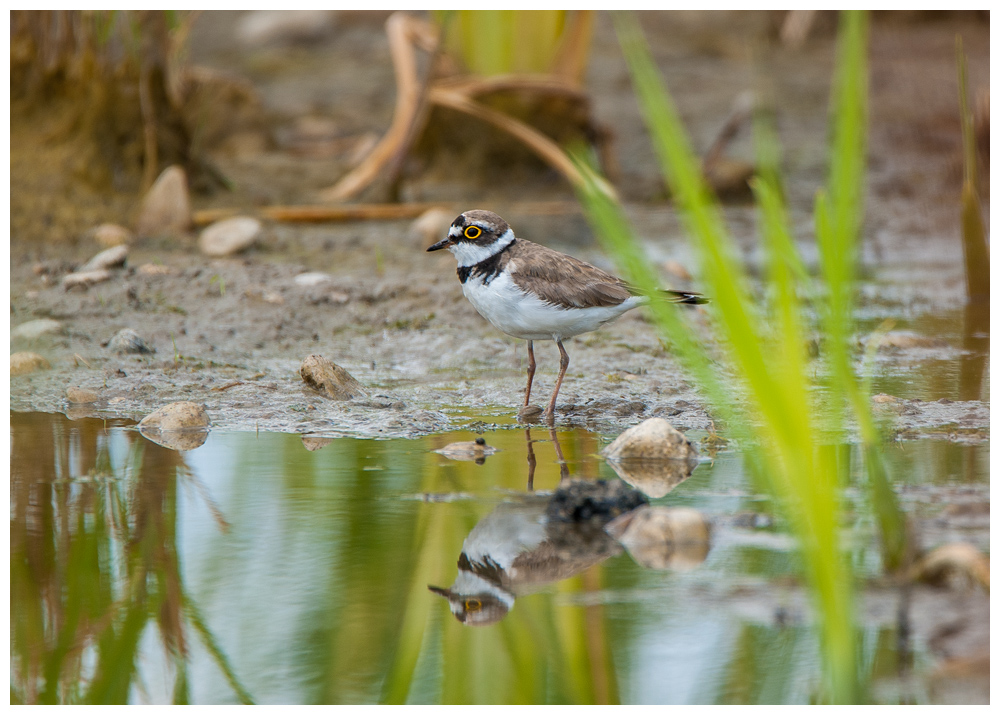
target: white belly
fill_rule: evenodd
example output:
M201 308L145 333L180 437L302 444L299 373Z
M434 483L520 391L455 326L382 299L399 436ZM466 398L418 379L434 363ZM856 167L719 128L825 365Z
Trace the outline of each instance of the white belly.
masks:
M564 309L545 302L532 294L523 292L506 274L502 273L485 286L479 276L470 277L463 285L463 292L479 313L498 329L511 336L528 340L561 340L594 330L642 303L642 298L632 297L617 306Z

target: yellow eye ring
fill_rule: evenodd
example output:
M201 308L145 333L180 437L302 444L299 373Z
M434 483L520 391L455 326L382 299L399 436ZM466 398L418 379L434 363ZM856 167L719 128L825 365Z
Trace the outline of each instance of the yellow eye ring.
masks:
M465 604L467 611L478 611L481 609L482 605L481 601L475 598L466 600Z
M465 228L464 235L465 237L471 240L478 239L482 235L483 231L479 227L474 225L471 225Z

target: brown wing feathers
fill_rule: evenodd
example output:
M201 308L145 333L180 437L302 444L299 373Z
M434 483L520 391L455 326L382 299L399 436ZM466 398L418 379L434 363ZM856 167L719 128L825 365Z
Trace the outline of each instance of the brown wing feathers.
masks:
M520 287L533 292L545 301L564 308L578 308L612 306L621 304L632 295L623 281L589 264L541 245L519 239L508 249L512 280ZM526 250L531 253L530 261L522 258Z

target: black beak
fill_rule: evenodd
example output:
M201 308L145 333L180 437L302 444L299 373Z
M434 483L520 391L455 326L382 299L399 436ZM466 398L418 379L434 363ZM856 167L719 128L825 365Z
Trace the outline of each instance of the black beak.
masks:
M428 585L428 589L432 592L439 595L444 597L450 600L452 593L450 589L438 587L432 585Z
M437 251L448 247L453 241L450 236L434 244L427 249L427 252Z

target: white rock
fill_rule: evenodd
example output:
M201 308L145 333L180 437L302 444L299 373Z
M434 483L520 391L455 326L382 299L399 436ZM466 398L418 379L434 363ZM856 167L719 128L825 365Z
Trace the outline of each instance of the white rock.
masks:
M133 234L126 228L116 224L106 223L98 226L92 232L93 237L98 244L105 247L110 247L127 244L133 241Z
M270 43L288 43L320 40L332 30L336 16L335 12L327 10L300 10L292 11L258 10L248 12L239 20L236 30L237 36L244 45L252 47Z
M47 359L37 353L29 352L18 352L10 355L10 375L19 375L28 374L37 370L46 369L50 369L51 365Z
M19 339L30 340L34 340L46 334L59 333L62 329L62 323L53 319L43 318L23 323L11 330L10 336L11 340Z
M203 254L213 257L222 257L232 255L248 249L255 243L262 228L260 221L254 218L246 216L237 216L214 223L203 231L198 242L199 248Z
M624 432L601 452L604 457L610 460L690 459L697 456L697 451L687 438L666 420L661 418L651 418L630 428Z
M112 276L111 272L105 269L96 270L81 272L76 272L66 275L62 280L63 287L68 290L77 287L84 287L110 280Z
M164 170L152 186L144 199L137 224L137 231L141 236L183 235L192 225L192 214L186 174L180 166L171 166Z
M307 272L295 276L294 281L298 286L309 287L319 285L331 281L332 277L328 274L320 272Z
M84 272L103 269L108 269L124 265L126 259L128 254L128 248L124 245L119 245L107 249L99 253L89 260L85 265L80 268L78 272Z

